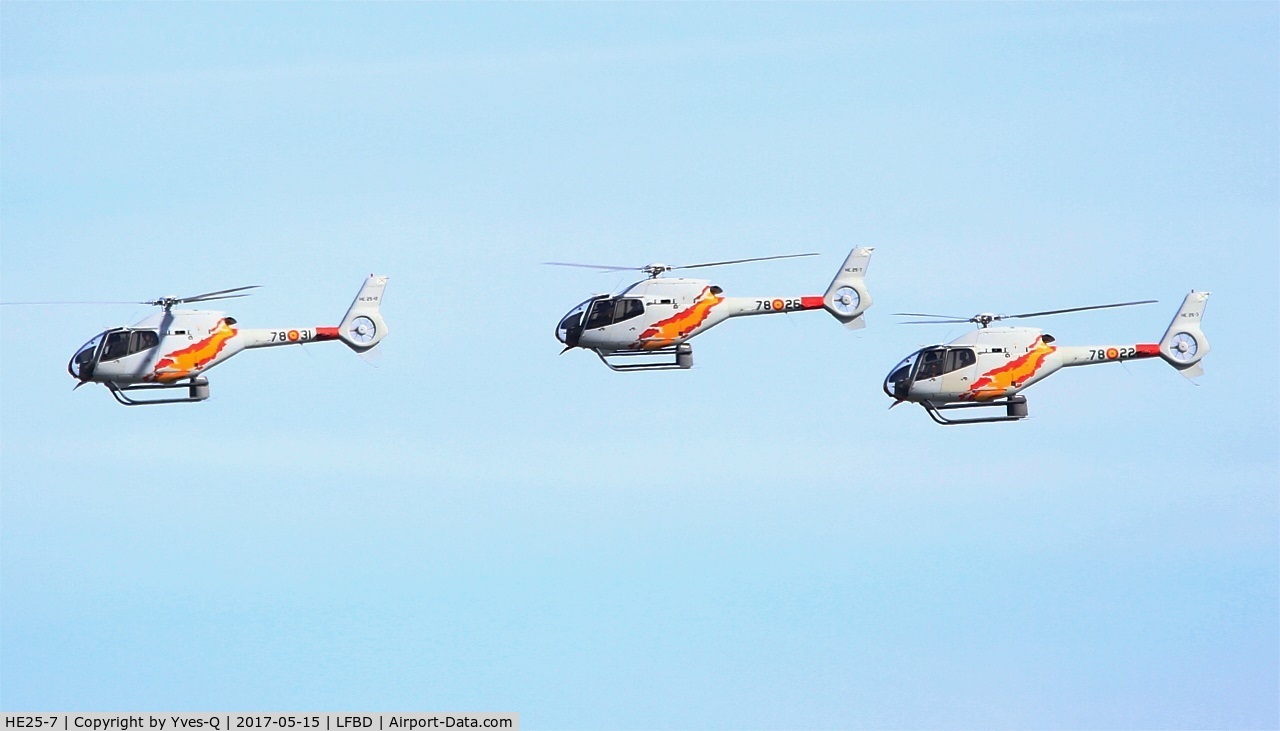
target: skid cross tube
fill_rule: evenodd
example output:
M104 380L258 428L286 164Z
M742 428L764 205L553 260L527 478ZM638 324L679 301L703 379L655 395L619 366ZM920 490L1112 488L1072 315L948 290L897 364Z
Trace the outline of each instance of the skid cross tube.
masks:
M202 401L208 398L208 379L203 377L191 378L188 383L156 384L146 384L121 386L113 382L108 382L104 384L119 403L128 406L169 404L176 403L194 403ZM126 392L171 390L172 389L188 389L188 396L183 398L167 398L145 399L131 398Z
M692 346L686 343L675 346L671 346L649 350L631 350L605 351L598 349L592 349L606 366L612 370L622 372L630 371L653 370L684 369L690 368L692 364ZM610 363L611 358L622 359L646 357L659 357L670 356L671 360L652 363ZM682 364L682 355L687 362Z
M1004 399L986 402L973 402L942 404L936 404L924 400L921 405L935 422L942 425L955 425L1017 421L1027 418L1026 407L1026 398L1022 396L1015 396ZM940 412L961 409L986 408L989 407L1006 407L1006 416L983 417L964 419L949 419Z

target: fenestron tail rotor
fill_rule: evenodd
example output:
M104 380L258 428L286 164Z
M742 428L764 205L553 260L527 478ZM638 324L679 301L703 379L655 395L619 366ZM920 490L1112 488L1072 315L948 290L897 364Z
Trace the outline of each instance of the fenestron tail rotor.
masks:
M638 271L646 273L650 278L654 278L666 272L681 269L701 268L751 262L805 257L819 255L816 253L759 257L675 266L656 263L638 267L627 267L561 262L543 262L544 265L564 266L595 269L605 271Z
M1010 315L990 313L980 313L971 317L962 317L921 313L893 313L899 316L938 318L938 319L906 321L898 324L951 324L969 322L976 324L980 328L984 328L996 321L1044 316L1057 314L1131 306L1157 303L1156 299L1060 309L1014 314Z

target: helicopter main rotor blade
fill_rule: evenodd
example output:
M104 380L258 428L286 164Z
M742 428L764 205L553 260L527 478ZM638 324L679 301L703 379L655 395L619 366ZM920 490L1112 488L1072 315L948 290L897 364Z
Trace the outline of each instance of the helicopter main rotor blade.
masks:
M235 292L239 292L260 287L260 285L252 285L248 286L234 288L175 298L176 301L183 302L190 302L213 298L217 295L222 295Z
M161 305L191 302L199 302L249 296L249 294L230 294L261 287L259 285L246 286L204 293L191 296L174 298L166 297L148 301L35 301L13 302L0 302L0 305L16 305L29 306L52 305L101 305L105 304L154 305Z
M542 262L543 265L548 265L572 267L594 269L608 271L638 271L643 269L643 267L623 267L603 265L584 264L580 263L554 262Z
M193 297L179 298L178 301L183 302L197 302L230 298L251 296L252 293L241 293L239 294L230 294L208 295Z
M950 319L928 320L917 320L900 322L897 324L943 324L966 323L970 322L971 318L966 318L962 319Z
M818 253L803 253L805 254L784 255L776 256L760 257L696 264L671 267L671 269L684 269L708 267L750 262L814 256L819 255Z
M231 295L227 295L208 297L204 297L196 299L185 298L176 301L180 303L197 303L236 298L252 296L249 294L233 294Z
M0 305L32 306L55 305L90 305L113 304L127 304L131 305L142 304L148 304L134 301L26 301L22 302L0 302Z
M968 321L969 318L962 318L958 316L924 313L905 313L900 312L891 314L898 316L926 317L933 318L940 318L948 320L953 320Z
M1156 303L1156 299L1139 301L1128 302L1094 306L1090 306L1044 311L1017 314L1013 315L1000 315L996 319L1006 319L1023 318L1081 311L1113 308Z

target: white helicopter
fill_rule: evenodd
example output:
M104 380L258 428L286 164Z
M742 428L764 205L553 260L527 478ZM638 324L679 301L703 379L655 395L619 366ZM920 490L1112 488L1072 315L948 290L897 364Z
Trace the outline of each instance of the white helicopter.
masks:
M679 277L659 278L665 272L748 262L814 256L809 254L763 257L680 266L653 264L641 267L618 267L546 261L549 265L592 268L607 271L642 271L650 277L617 293L593 296L572 309L558 324L555 337L566 346L562 352L578 347L594 351L607 366L616 371L687 369L693 366L692 347L687 341L732 317L785 313L824 308L852 330L866 327L862 315L873 303L863 279L873 248L859 247L851 251L824 295L792 297L725 297L722 288L705 280Z
M1123 345L1079 346L1057 346L1052 336L1032 327L987 327L995 321L1152 303L1151 300L1010 315L980 314L968 319L919 313L894 313L906 316L944 318L935 320L913 321L904 324L974 322L978 329L949 343L921 349L897 364L884 381L883 390L898 403L911 402L920 404L937 423L947 425L1021 420L1028 415L1026 398L1018 393L1065 367L1160 357L1190 379L1204 373L1199 364L1211 348L1199 325L1210 293L1192 291L1186 298L1160 342ZM943 411L1004 406L1006 415L975 418L948 418Z
M209 384L203 373L246 349L340 340L360 354L373 349L389 332L379 310L388 277L372 275L366 279L339 326L253 329L239 327L236 319L218 311L172 309L177 304L196 303L247 296L244 292L257 286L242 287L185 297L166 297L143 303L164 308L130 327L119 327L102 332L76 351L67 369L79 382L76 388L87 383L102 383L120 403L128 406L200 402L209 397ZM187 389L186 396L171 398L138 398L140 394L171 389ZM53 304L57 303L12 303L17 304Z

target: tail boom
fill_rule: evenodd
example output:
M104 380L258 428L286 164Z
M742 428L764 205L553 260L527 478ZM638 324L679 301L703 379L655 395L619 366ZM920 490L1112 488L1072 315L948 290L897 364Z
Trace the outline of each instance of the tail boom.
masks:
M1055 351L1063 367L1077 366L1157 357L1161 355L1159 345L1152 342L1126 345L1072 346L1057 347Z

